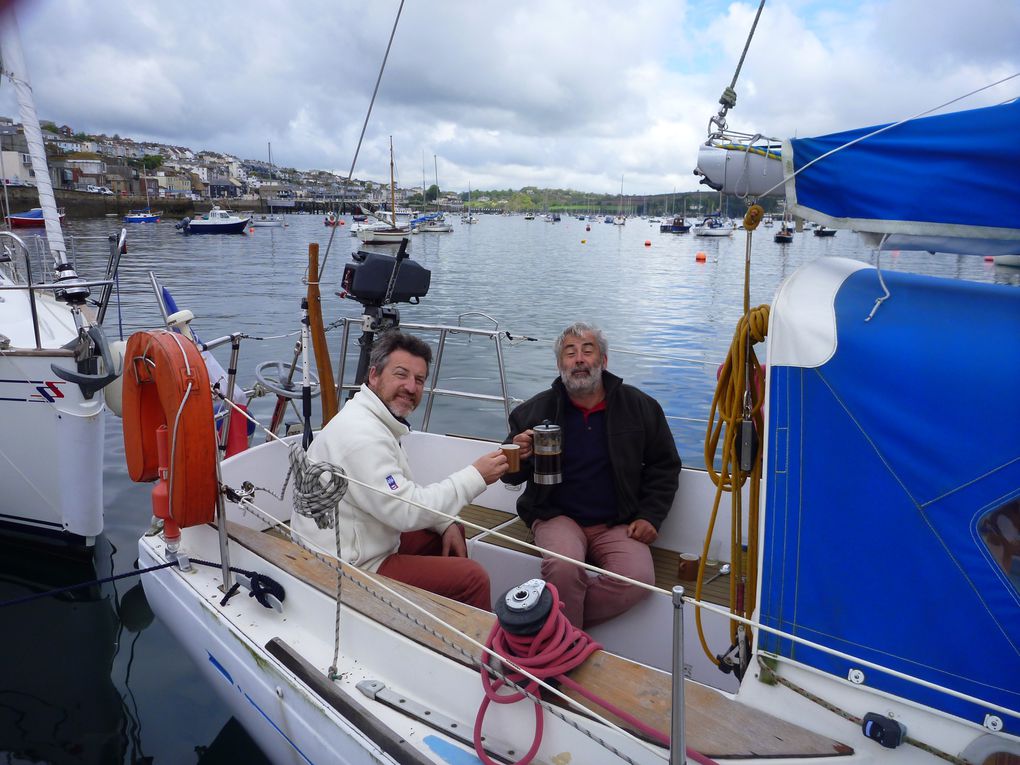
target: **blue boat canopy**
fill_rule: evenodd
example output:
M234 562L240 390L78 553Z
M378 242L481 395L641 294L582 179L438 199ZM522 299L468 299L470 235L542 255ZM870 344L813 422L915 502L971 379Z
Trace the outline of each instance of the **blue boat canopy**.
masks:
M799 270L780 290L773 307L769 335L766 514L763 525L760 621L766 625L954 691L956 697L863 666L866 686L983 725L988 714L1000 715L1005 732L1020 736L1020 718L998 710L1020 710L1020 552L1011 541L1020 525L1020 432L1002 412L1013 383L1020 378L1020 355L1014 351L1020 331L1020 292L1014 287L889 272L883 276L894 297L865 322L882 290L877 270L856 261L825 257ZM764 650L844 679L863 665L764 633L759 642Z
M1002 105L916 119L899 124L861 128L814 138L785 140L782 152L788 207L795 215L830 226L898 236L886 243L886 247L980 254L1020 253L1020 118L1020 100ZM983 249L982 239L991 246Z

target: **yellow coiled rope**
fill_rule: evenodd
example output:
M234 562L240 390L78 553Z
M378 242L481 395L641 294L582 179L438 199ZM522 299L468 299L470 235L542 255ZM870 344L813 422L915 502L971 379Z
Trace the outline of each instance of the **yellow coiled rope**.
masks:
M769 319L769 305L762 305L752 310L749 305L750 255L752 233L762 221L763 209L755 204L746 213L744 223L748 232L745 261L744 314L738 322L727 358L721 369L711 407L705 442L705 463L710 476L717 489L702 552L694 596L701 601L705 570L723 492L731 494L730 585L730 612L749 619L755 607L757 590L758 515L760 481L762 470L762 448L756 449L750 472L740 470L739 441L741 425L746 419L752 422L759 441L763 432L764 374L752 347L766 338ZM744 525L741 488L749 478L748 543L744 550L742 535ZM700 643L709 659L718 664L705 639L700 610L696 609L695 614ZM730 642L736 644L738 623L730 621ZM719 470L715 470L715 457L718 452L721 458Z

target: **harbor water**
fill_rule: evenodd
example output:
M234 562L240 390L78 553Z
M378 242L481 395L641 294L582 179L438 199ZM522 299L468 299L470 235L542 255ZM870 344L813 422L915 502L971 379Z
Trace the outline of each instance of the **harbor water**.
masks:
M509 395L523 400L549 385L556 373L551 343L562 328L579 319L599 324L610 340L608 369L657 398L665 410L686 467L704 465L702 443L716 375L742 312L747 235L740 230L730 239L659 233L658 224L632 218L624 227L565 217L558 223L482 214L476 225L455 224L454 233L411 236L410 256L431 271L431 289L418 305L400 304L402 322L501 329ZM148 610L135 578L3 606L0 670L0 749L9 763L200 763L264 761L252 743L165 628ZM259 362L292 360L305 293L308 244L319 243L325 324L362 315L359 303L338 297L340 277L358 243L349 233L350 219L335 229L324 226L321 216L290 215L285 228L257 228L242 236L182 236L170 221L132 226L106 328L110 338L163 324L148 278L153 271L179 304L195 313L193 327L204 341L241 331L240 383L250 389ZM109 415L106 423L105 528L93 560L84 563L5 540L0 545L0 603L133 569L137 540L150 524L149 486L129 482L118 418ZM777 286L799 266L819 257L846 256L895 270L1020 286L1020 269L994 266L981 258L921 253L874 253L851 231L820 239L806 230L787 246L773 243L771 228L760 228L751 239L751 306L772 302ZM453 333L445 346L437 387L499 395L494 341ZM436 399L429 430L501 440L507 431L503 406L482 400ZM73 236L104 237L121 228L116 218L73 220L68 229ZM77 254L78 271L94 275L105 265L105 251ZM276 396L254 399L252 414L267 423ZM333 366L337 367L342 329L336 325L328 334ZM357 345L346 360L346 382L352 382ZM215 352L226 367L228 347ZM411 425L421 426L422 406ZM392 253L393 247L366 248Z

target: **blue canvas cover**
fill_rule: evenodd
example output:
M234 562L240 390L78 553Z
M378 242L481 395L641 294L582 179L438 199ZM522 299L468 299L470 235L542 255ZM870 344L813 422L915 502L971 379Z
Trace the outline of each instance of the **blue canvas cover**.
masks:
M871 136L880 126L856 129L815 138L785 140L783 154L787 203L795 215L835 227L869 232L1007 241L1016 245L1009 252L1020 251L1020 112L1020 100L1002 105L911 120ZM955 252L975 251L958 247L944 246L927 248ZM846 147L821 159L827 152Z
M1020 378L1020 291L1014 287L938 279L902 273L884 273L892 295L869 321L864 321L881 291L876 269L864 268L847 277L834 296L836 346L828 360L812 368L786 365L769 368L767 489L762 548L761 623L1012 710L1020 709L1020 595L981 540L977 527L982 515L1020 495L1020 435L1016 415L1016 386ZM864 668L866 685L982 724L988 709ZM854 664L761 632L760 647L845 679ZM999 713L1007 732L1020 735L1020 719ZM805 321L788 332L809 335L818 328Z

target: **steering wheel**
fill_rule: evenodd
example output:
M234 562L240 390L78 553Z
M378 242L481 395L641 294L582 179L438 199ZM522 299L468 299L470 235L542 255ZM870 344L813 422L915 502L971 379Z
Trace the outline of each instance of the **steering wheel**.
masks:
M302 388L300 370L292 369L293 365L289 362L275 361L265 361L258 365L255 370L256 379L265 389L281 397L291 399L300 399L302 395ZM312 397L318 396L320 392L319 381L316 375L310 371L311 393ZM291 377L291 383L286 381Z

